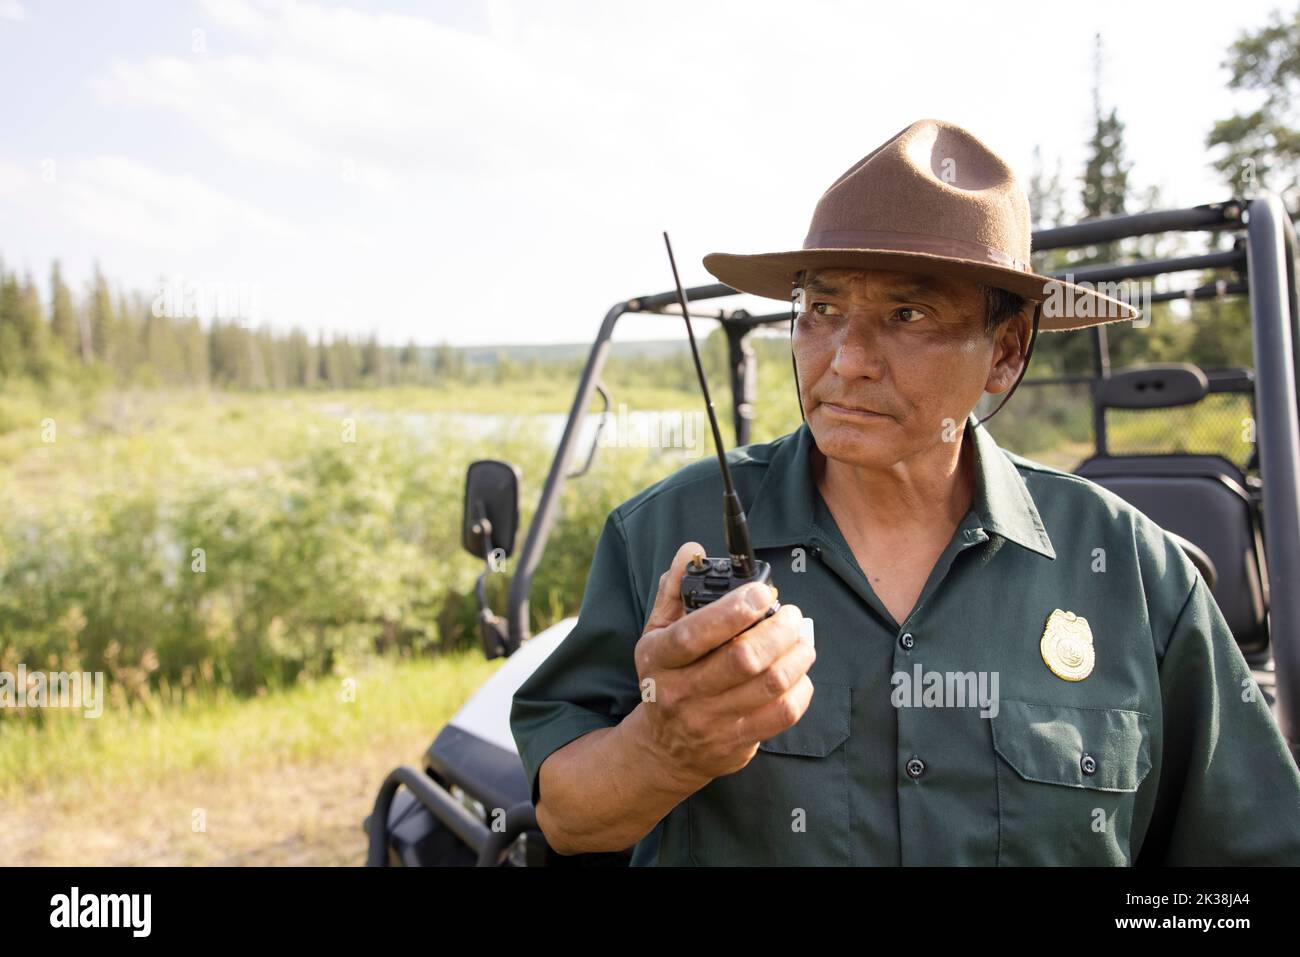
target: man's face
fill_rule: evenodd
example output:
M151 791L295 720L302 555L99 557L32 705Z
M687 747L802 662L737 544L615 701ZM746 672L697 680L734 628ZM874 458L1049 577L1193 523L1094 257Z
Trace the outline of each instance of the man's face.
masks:
M819 448L826 456L855 465L886 469L944 441L959 437L967 416L985 391L1000 393L1012 386L1021 366L1031 322L1024 313L1007 321L993 333L986 332L985 303L977 282L876 270L810 269L805 280L805 304L795 324L792 344L799 372L799 387L807 421Z

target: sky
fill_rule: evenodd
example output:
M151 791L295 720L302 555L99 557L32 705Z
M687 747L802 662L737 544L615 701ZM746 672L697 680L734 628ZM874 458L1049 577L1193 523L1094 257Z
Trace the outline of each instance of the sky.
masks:
M1102 100L1120 111L1135 188L1158 186L1167 207L1226 199L1203 142L1213 122L1248 104L1226 89L1225 52L1233 37L1267 22L1277 0L1150 2L757 2L580 0L346 3L317 0L0 0L0 259L45 284L54 258L80 291L97 264L114 285L152 295L161 287L238 291L260 322L330 334L378 335L386 343L477 345L589 341L614 302L672 288L661 232L669 230L684 284L714 282L700 262L711 251L760 252L799 248L821 192L860 158L917 118L943 118L971 130L1028 179L1036 146L1049 170L1060 161L1069 179L1081 169L1092 117L1093 35L1103 35ZM639 317L621 321L618 338L671 338L682 334L680 319ZM763 312L782 308L774 301L736 299Z

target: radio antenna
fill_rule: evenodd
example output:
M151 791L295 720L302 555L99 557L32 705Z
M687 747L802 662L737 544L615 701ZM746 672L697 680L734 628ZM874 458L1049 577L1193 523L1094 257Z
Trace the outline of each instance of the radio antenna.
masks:
M705 401L724 484L724 528L727 546L733 568L740 577L748 577L754 574L755 556L744 511L734 487L713 405L692 328L687 301L679 277L668 233L664 230L663 234L674 278L678 301L686 326L693 359Z

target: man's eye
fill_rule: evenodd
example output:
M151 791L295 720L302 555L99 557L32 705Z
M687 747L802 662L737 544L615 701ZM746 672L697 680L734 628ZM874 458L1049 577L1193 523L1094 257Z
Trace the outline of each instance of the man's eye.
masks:
M904 324L910 324L918 321L926 317L926 313L919 309L911 307L903 307L895 311L894 315Z
M812 303L812 311L818 315L833 315L834 306L829 303L820 301Z

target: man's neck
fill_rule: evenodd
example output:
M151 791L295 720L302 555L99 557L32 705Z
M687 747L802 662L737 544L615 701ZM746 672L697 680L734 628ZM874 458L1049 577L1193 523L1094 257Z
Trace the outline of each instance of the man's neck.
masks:
M973 442L962 432L959 442L942 442L908 459L884 469L860 466L829 458L813 447L811 467L817 488L840 524L850 526L841 530L848 534L852 531L872 537L912 533L948 535L961 521L973 502L975 475Z

